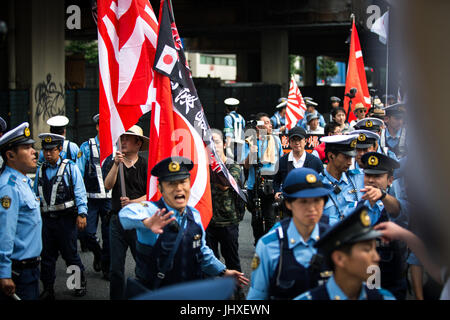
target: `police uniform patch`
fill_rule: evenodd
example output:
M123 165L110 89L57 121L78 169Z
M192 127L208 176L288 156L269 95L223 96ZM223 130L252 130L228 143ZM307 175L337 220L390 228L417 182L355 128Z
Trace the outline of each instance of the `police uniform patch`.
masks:
M180 169L180 164L178 162L174 162L174 161L169 164L168 168L170 172L178 172Z
M252 260L251 265L252 270L256 270L258 267L260 263L260 259L256 253L255 254Z
M5 197L1 198L1 203L3 208L8 209L10 208L11 202L11 198L8 196L3 196Z
M79 151L77 155L77 158L81 158L82 154L82 151Z
M31 133L28 127L27 126L24 130L24 133L25 137L29 137L31 134Z
M368 160L368 164L371 166L377 166L379 162L378 158L375 156L370 156Z
M313 174L307 174L306 177L306 181L309 183L315 183L317 180L316 176Z
M51 143L52 142L52 138L50 136L46 136L48 137L45 137L44 141L47 143Z

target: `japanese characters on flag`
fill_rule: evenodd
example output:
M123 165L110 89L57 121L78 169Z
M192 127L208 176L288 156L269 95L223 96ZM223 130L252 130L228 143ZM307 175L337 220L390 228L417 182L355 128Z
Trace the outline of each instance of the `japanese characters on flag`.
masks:
M289 92L286 110L286 126L288 130L296 126L297 122L301 119L303 119L306 109L306 105L304 101L300 91L294 78L295 77L291 77Z

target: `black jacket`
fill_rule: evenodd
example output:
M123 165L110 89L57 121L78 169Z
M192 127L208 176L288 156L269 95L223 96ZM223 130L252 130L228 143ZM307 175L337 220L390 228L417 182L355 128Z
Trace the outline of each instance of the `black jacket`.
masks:
M274 178L274 192L281 192L281 186L285 178L290 171L294 168L293 163L288 161L289 153L286 153L279 161L279 166L278 171ZM315 170L319 173L323 173L323 164L321 160L315 156L305 151L306 153L306 158L303 167L310 168Z

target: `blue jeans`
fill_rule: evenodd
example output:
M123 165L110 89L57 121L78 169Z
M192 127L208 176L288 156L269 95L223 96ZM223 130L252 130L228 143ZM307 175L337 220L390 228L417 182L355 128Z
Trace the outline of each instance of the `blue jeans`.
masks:
M125 299L125 280L124 271L127 251L129 247L135 261L136 259L136 243L137 239L135 230L124 230L120 222L117 214L112 214L110 221L110 255L111 259L110 270L110 300L121 300Z

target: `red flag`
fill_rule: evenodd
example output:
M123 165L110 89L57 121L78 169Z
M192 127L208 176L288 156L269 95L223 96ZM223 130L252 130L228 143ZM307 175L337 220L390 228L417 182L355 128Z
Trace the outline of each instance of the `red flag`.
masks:
M355 24L353 21L352 30L350 48L349 58L346 82L345 93L349 92L352 87L357 89L356 97L352 99L352 107L350 111L348 110L350 98L345 95L344 102L344 108L347 114L348 123L356 118L352 111L357 103L363 103L368 110L370 107L370 97L366 77L362 53L358 35Z
M203 227L206 228L212 216L212 210L209 169L210 150L205 147L204 141L209 128L189 71L177 29L172 17L167 1L162 0L160 7L157 49L154 66L158 102L152 110L150 129L150 153L148 165L149 170L148 185L149 189L148 196L149 200L154 201L160 197L157 187L157 178L150 175L151 170L155 164L164 158L171 156L182 156L191 159L194 163L194 167L191 171L191 193L188 204L200 211Z
M99 96L99 125L100 157L101 162L113 152L113 146L121 135L132 126L136 124L141 116L150 110L155 100L154 74L152 69L155 55L158 23L148 0L98 0L98 40L100 89Z
M306 109L306 105L304 101L300 91L294 78L294 77L291 78L289 92L286 110L286 125L288 130L296 126L297 122L301 119L303 119Z

